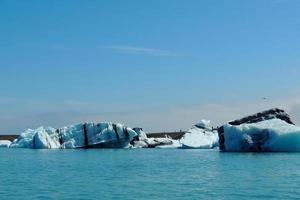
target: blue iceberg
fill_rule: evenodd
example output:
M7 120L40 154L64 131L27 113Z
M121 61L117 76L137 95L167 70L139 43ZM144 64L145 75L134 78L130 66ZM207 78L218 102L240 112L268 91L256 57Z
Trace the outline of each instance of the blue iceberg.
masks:
M117 123L104 122L95 124L96 123L82 123L58 129L56 129L49 127L47 128L41 127L37 129L29 129L24 132L15 140L10 144L10 148L22 148L45 149L62 149L85 148L125 148L130 146L130 143L137 134L134 130L121 124Z
M228 152L300 152L300 127L296 126L290 119L289 115L282 110L276 108L269 110L237 120L231 122L219 128L219 138L220 150Z

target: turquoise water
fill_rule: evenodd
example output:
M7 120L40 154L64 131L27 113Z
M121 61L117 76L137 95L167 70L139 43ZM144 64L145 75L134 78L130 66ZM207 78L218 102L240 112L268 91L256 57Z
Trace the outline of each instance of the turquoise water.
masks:
M300 199L300 154L274 153L259 154L247 153L220 153L215 150L201 150L147 149L93 150L42 150L20 149L0 149L0 199L106 199L217 199Z

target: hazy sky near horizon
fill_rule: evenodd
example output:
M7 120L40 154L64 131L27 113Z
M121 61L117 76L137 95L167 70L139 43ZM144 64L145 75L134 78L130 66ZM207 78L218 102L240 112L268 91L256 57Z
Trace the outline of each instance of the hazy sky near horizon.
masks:
M202 118L208 118L216 125L238 117L275 106L281 107L290 112L296 123L300 124L300 20L300 0L253 0L249 1L229 0L148 1L144 0L131 0L123 1L109 0L89 1L79 0L46 1L0 0L0 133L18 133L27 127L35 128L41 125L57 127L83 121L116 121L132 126L144 127L145 131L153 131L186 129Z

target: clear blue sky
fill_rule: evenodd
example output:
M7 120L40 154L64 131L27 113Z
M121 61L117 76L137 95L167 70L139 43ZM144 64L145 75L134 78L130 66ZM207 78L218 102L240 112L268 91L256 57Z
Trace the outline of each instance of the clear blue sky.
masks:
M167 110L206 105L211 103L221 105L255 101L264 97L275 99L298 95L300 87L300 0L253 0L249 1L231 0L191 0L185 1L177 0L167 1L129 0L125 1L105 0L92 1L78 0L45 1L0 0L0 117L1 121L0 132L19 132L28 127L34 128L40 125L62 126L84 120L115 120L134 126L143 126L153 130L171 129L174 122L174 129L188 126L166 114ZM190 118L190 125L197 120ZM203 117L199 110L199 120ZM189 119L185 116L186 124ZM155 122L156 117L160 122ZM162 121L166 123L164 128Z

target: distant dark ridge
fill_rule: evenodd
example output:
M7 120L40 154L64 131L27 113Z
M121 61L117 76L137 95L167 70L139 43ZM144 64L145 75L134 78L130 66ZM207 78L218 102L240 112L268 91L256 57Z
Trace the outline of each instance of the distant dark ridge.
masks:
M182 138L182 136L186 133L184 132L160 132L156 133L149 133L148 132L147 137L152 137L156 138L161 137L165 137L166 135L172 138L173 139L178 139ZM0 135L0 140L8 140L12 141L18 137L20 135Z
M186 132L179 131L181 132L165 132L153 133L149 133L148 132L147 137L153 137L155 138L168 136L172 138L173 139L178 140L176 139L181 139L185 133Z
M8 140L12 141L18 137L20 135L0 135L0 140Z

